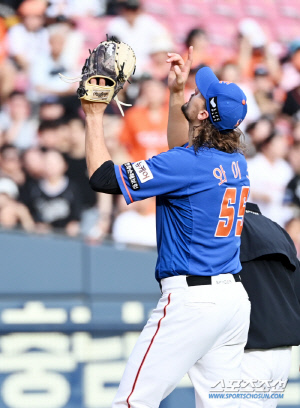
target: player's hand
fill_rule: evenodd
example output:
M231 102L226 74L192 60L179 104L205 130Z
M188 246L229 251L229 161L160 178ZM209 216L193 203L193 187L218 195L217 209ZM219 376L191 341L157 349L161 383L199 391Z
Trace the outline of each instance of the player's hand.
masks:
M82 108L86 116L96 115L100 115L103 114L107 106L107 104L102 102L94 102L88 101L84 99L80 99L81 101ZM101 78L99 84L99 85L104 86L105 86L105 79ZM97 84L97 80L94 78L92 79L91 80L91 84Z
M167 62L171 64L169 73L168 78L168 86L171 93L181 92L184 91L185 85L187 81L191 67L193 59L193 47L191 46L188 51L188 58L185 63L183 59L179 54L173 53L168 53L168 57Z

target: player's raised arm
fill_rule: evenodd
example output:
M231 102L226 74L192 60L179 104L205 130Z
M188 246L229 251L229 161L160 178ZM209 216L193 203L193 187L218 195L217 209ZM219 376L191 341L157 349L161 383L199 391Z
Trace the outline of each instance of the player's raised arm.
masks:
M111 157L107 149L104 139L103 122L103 118L104 112L107 106L105 103L93 102L81 99L81 104L86 116L86 143L86 158L89 177L91 177L98 168L106 161L111 160ZM105 81L101 79L100 82L102 81L106 82Z
M168 144L170 149L177 146L181 146L188 141L188 123L181 110L181 106L185 103L184 94L185 85L189 74L192 62L193 47L189 47L188 58L186 63L179 54L169 52L167 62L171 64L168 79L168 85L170 92L168 125L167 132Z
M107 40L100 43L90 54L86 60L80 76L73 78L68 78L60 74L61 79L68 83L80 81L77 91L77 95L81 99L82 107L86 116L86 158L89 177L91 177L95 172L105 162L112 160L104 142L103 125L103 117L106 106L114 99L118 106L122 115L124 115L121 105L127 105L118 100L117 94L121 90L128 79L135 72L136 58L133 49L128 45L113 38L110 41L107 37Z

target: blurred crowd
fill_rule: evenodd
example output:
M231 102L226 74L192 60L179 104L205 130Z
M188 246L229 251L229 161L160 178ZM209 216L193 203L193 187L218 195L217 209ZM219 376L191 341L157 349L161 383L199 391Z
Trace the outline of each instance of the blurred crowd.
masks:
M298 29L300 20L300 3L296 0L271 0L264 2L253 0L98 0L0 0L0 227L5 228L19 228L36 233L59 232L72 236L81 236L90 243L100 243L104 238L111 237L115 242L155 246L155 200L151 199L127 206L122 196L111 196L94 193L89 187L85 159L84 134L84 117L76 93L77 83L69 84L60 80L58 72L70 78L78 76L89 49L112 35L132 46L137 56L137 68L131 84L120 93L120 101L134 105L126 109L123 119L114 101L108 106L105 116L105 136L112 159L116 164L148 158L168 149L166 135L168 115L167 64L167 52L178 52L186 58L189 45L194 46L194 60L186 88L187 100L195 87L195 74L200 67L207 65L211 66L221 80L238 83L248 97L248 115L241 127L245 137L251 184L250 200L257 203L264 214L285 227L294 241L300 256L300 34Z

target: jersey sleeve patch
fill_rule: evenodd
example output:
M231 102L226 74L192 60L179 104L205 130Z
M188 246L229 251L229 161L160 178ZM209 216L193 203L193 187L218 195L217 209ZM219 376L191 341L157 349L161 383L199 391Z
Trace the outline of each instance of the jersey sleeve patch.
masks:
M123 165L126 171L127 175L130 185L133 190L139 190L140 188L135 172L131 163L129 162L125 163Z
M122 166L116 165L115 163L115 172L119 186L121 190L127 204L129 204L133 202L134 201L129 190L130 188L130 186L126 184L125 178L127 178L127 174L125 174L125 171L123 175L122 171Z
M143 160L136 162L132 165L141 183L144 183L154 178L152 173L147 163Z

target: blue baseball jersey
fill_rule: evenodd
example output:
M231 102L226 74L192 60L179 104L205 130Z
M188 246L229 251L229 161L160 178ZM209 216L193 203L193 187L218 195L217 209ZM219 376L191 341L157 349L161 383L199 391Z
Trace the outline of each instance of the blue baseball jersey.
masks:
M126 163L121 166L114 165L118 182L127 204L150 197L156 196L156 222L158 257L155 274L157 280L171 276L184 275L202 275L209 276L227 273L237 274L241 269L239 257L240 251L240 237L242 229L245 206L249 192L249 181L247 173L247 164L243 155L239 153L230 154L211 148L204 148L195 153L194 147L176 147L147 160L143 160L133 163Z

